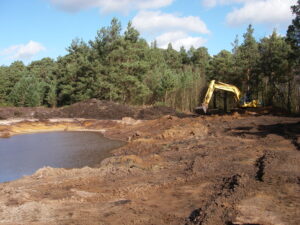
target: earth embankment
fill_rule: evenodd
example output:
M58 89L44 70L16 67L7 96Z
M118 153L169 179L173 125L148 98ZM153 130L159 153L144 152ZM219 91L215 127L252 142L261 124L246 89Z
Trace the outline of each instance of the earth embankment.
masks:
M124 117L129 117L137 119L154 119L164 115L175 115L181 117L186 114L179 113L175 110L169 107L163 106L155 106L145 107L131 106L123 104L120 104L108 101L102 101L95 99L91 99L84 101L80 102L67 106L57 108L35 107L0 107L0 119L25 118L47 119L54 118L78 118L99 119L104 120L102 119L118 120Z

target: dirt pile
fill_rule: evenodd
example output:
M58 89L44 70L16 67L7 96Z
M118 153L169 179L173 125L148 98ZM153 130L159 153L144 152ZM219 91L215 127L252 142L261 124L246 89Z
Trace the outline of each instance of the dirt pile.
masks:
M50 117L50 115L54 115L56 110L51 109L43 107L0 107L0 120L3 120L13 118L36 118L38 114L39 115L49 115L46 117Z
M134 107L129 106L112 102L105 101L101 101L96 99L91 99L89 100L77 103L74 104L60 109L59 110L63 117L76 118L83 118L104 119L121 119L124 117L134 117L135 113Z
M19 118L35 118L39 119L60 118L77 118L118 120L124 117L131 117L137 119L155 119L160 117L164 115L169 115L184 116L184 114L177 113L176 110L169 107L161 106L151 106L145 107L131 106L108 101L102 101L95 99L90 99L85 101L79 102L71 105L53 109L44 107L0 107L0 119Z
M177 111L170 107L162 106L152 106L154 107L141 108L135 117L137 119L156 119L162 116L166 115L170 115L179 117L183 117L187 116L186 114L177 112Z

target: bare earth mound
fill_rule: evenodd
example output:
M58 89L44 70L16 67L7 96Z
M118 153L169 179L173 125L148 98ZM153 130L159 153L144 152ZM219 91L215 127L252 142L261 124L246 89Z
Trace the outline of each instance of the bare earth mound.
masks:
M105 119L118 120L124 117L131 117L137 119L155 119L160 117L164 115L169 115L184 116L184 114L177 113L175 110L169 107L162 106L144 107L136 107L123 104L119 104L114 102L106 101L102 101L95 99L88 100L73 104L72 105L59 108L52 109L43 107L0 107L0 119L19 118L36 118L40 119L59 118L78 118L101 119Z
M96 168L67 169L42 168L33 175L13 182L0 184L0 224L10 225L95 224L140 224L225 225L235 224L278 225L300 225L300 117L256 116L235 114L230 116L208 116L179 118L175 116L164 116L158 119L138 121L133 119L113 120L103 120L104 117L115 119L114 112L103 108L100 120L77 120L61 123L44 120L39 122L23 122L12 125L0 125L0 132L14 132L42 127L75 128L103 130L106 136L128 141L127 145L113 151L113 156L102 161ZM50 115L71 115L81 117L98 116L97 112L103 105L97 101L91 100L48 113L40 112L45 118ZM145 111L122 106L124 115L139 118L151 118L156 109Z

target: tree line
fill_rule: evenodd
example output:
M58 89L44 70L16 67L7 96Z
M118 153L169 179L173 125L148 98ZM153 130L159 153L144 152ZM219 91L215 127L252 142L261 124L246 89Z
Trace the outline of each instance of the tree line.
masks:
M148 44L129 21L125 32L121 33L122 27L118 19L113 18L110 26L101 28L94 39L87 42L75 38L67 49L67 54L54 60L50 58L45 58L32 62L26 66L20 61L15 61L9 66L0 66L0 106L42 106L54 107L68 105L80 101L92 98L136 105L153 104L170 106L183 111L191 110L199 104L203 97L208 82L213 79L235 85L245 92L251 93L253 98L259 99L264 105L275 106L285 109L291 112L299 112L300 100L299 74L300 56L300 0L298 0L297 5L291 7L295 17L288 29L285 37L281 36L274 30L272 34L259 40L253 37L254 28L249 24L241 42L237 37L232 44L232 51L222 50L216 55L210 56L206 47L185 49L183 46L179 51L174 50L171 44L165 49L158 48L156 41ZM215 93L213 104L218 105L223 102L222 106L226 108L231 99L225 92Z

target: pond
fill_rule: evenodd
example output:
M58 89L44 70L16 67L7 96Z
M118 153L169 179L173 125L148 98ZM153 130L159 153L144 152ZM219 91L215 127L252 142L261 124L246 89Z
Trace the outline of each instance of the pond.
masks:
M101 134L96 132L49 132L47 133L40 133L19 135L8 138L0 138L0 182L4 182L14 180L20 178L25 175L30 175L40 168L47 166L58 168L80 168L86 166L94 166L110 155L110 150L117 148L125 144L124 142L108 139Z

